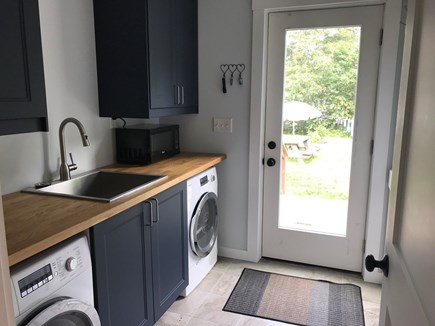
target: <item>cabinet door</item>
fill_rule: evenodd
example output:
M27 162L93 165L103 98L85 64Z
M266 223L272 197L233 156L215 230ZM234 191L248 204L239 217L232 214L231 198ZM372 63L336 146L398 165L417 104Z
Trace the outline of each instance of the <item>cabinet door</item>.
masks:
M0 55L0 135L40 131L48 131L42 52L39 18L38 0L1 0L0 5L0 42L1 46Z
M187 230L186 183L181 183L160 194L155 197L158 202L159 214L154 219L158 222L152 224L152 242L153 270L154 312L155 320L159 319L175 300L188 284Z
M182 86L181 103L180 105L185 113L198 113L198 28L197 0L183 0L181 1L176 1L176 14L175 18L176 36L175 42L176 52L176 84Z
M150 93L151 97L150 104L151 104L150 113L153 116L159 116L164 109L169 110L177 105L177 95L175 69L175 59L176 55L175 50L175 39L174 35L175 25L175 0L148 0L149 51L150 71Z
M151 99L150 116L162 116L197 112L198 100L197 92L198 66L197 54L198 50L197 39L197 0L149 0L148 4L150 76L150 89Z
M91 237L93 252L93 260L95 297L96 307L98 311L103 325L124 325L128 326L145 325L153 325L154 319L152 312L152 284L150 228L150 204L145 202L129 209L97 225L91 229Z
M94 0L94 16L98 80L99 106L100 117L148 118L149 99L148 84L147 21L147 5L145 0L131 0L127 1L117 0Z

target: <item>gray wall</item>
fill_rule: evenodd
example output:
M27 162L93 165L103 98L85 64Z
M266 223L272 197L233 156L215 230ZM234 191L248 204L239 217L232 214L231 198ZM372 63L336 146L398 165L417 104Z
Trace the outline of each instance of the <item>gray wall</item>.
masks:
M217 152L226 153L229 158L218 166L219 179L219 198L220 206L219 243L220 253L225 252L225 248L247 250L248 163L249 145L251 43L252 35L252 13L250 0L199 0L199 115L181 117L161 118L162 122L180 123L180 137L182 151ZM221 90L221 82L222 74L219 68L221 63L243 63L247 66L243 74L245 82L243 86L238 85L236 77L233 86L227 84L228 94L223 94ZM212 132L212 121L213 117L233 117L233 132L229 134Z
M34 133L5 136L0 137L0 182L2 186L3 194L17 191L42 180L50 180L58 176L59 156L58 126L64 118L71 116L78 118L85 126L91 143L90 147L83 148L78 132L73 124L66 127L67 152L72 152L79 169L73 173L84 172L113 162L113 140L108 119L98 118L97 88L92 1L86 0L64 1L40 0L40 13L49 124L50 131L46 133Z

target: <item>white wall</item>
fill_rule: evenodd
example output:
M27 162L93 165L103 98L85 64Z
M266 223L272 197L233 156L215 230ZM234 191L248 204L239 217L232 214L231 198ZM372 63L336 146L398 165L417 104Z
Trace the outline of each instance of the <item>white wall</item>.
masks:
M58 176L58 170L60 157L58 135L59 124L65 118L71 116L78 118L83 124L88 134L91 146L83 148L77 128L71 124L66 127L66 147L68 152L72 152L79 169L73 173L84 172L113 162L113 141L108 119L98 118L96 67L92 1L86 0L64 1L40 0L40 16L49 124L50 131L46 133L34 133L4 136L0 137L0 180L4 194L16 191L43 180L50 180Z
M46 133L34 133L4 136L0 137L0 181L4 194L21 190L43 180L52 180L58 177L60 155L59 151L58 128L61 121L68 116L76 117L84 124L91 143L90 147L82 147L79 135L74 125L68 125L66 129L66 146L68 152L72 152L79 169L72 174L84 172L114 162L113 133L109 126L109 119L98 118L98 106L95 49L92 1L84 0L67 1L39 0L49 124L50 131ZM250 0L200 0L199 5L199 72L200 114L162 119L168 122L181 123L181 147L185 151L219 152L228 154L228 159L218 167L219 176L220 220L220 245L223 251L246 250L247 242L247 209L250 78L252 12ZM244 86L238 86L236 77L234 86L228 86L228 94L223 94L221 90L221 73L218 66L223 63L245 63ZM212 133L212 117L233 117L233 134Z
M180 123L180 134L181 150L186 151L215 152L225 153L229 156L226 161L218 165L219 183L220 220L219 229L219 255L233 256L234 251L247 251L247 224L249 137L250 84L252 20L251 0L202 0L198 2L199 12L199 114L195 115L166 118L160 118L162 122ZM236 74L233 87L227 83L228 93L223 95L221 88L221 82L222 74L219 67L224 63L244 63L246 67L243 86L238 85ZM233 132L229 134L212 132L212 117L233 117Z

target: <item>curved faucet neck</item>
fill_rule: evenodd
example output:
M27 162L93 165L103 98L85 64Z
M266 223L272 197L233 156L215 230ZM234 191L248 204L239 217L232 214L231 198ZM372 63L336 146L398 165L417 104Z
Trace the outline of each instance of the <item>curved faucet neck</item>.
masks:
M63 120L60 125L59 130L60 156L61 154L60 177L61 181L68 180L71 178L70 174L71 166L75 166L74 164L70 165L67 164L66 157L65 136L64 134L65 126L70 122L76 125L79 131L82 141L84 147L89 146L89 140L83 125L80 121L74 118L70 117Z

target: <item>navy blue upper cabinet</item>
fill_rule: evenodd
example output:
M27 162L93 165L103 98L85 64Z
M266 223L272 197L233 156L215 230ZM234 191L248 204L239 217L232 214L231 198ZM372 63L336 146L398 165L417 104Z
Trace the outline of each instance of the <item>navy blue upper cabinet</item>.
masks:
M198 63L197 0L94 0L94 7L99 94L100 116L106 117L147 118L198 112Z
M0 135L42 131L48 131L46 99L40 29L38 0L1 0L0 5L0 42L1 46L0 55Z

